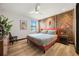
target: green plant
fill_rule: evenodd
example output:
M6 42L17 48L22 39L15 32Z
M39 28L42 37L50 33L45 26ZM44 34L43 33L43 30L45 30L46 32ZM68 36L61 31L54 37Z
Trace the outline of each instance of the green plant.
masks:
M11 23L11 20L10 22L8 18L3 16L2 14L0 17L0 24L3 26L4 34L8 34L12 26L13 25L9 23Z

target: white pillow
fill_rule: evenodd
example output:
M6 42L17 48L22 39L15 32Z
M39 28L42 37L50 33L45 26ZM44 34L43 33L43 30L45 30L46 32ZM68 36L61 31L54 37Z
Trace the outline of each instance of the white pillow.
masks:
M46 35L47 31L48 30L42 30L41 33L45 33Z
M56 30L48 30L48 34L56 34Z

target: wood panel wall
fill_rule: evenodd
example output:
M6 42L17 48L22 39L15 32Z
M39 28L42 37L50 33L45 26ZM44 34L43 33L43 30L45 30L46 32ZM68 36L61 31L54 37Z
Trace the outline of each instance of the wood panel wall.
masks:
M72 10L58 15L56 15L56 19L57 23L55 24L57 24L57 28L59 28L63 27L63 31L65 29L66 34L68 35L69 39L68 39L70 43L74 43L73 28L73 21L74 17L73 19L74 15L73 12L74 14L74 10Z
M63 31L65 28L66 33L69 37L69 39L68 39L70 43L74 43L73 29L73 24L74 14L74 10L70 10L68 11L54 16L51 16L42 20L41 20L39 24L40 24L40 29L41 31L41 27L46 27L44 26L49 27L49 22L52 21L52 25L54 25L54 27L59 28L63 27ZM53 28L53 27L52 26L52 28Z
M40 32L42 28L56 28L56 26L55 17L53 16L51 17L49 17L44 19L40 21Z

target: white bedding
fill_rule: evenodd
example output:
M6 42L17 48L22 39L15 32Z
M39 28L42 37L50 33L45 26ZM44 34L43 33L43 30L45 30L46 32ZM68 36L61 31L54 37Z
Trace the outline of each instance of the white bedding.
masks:
M40 33L36 33L38 34L31 34L27 35L30 36L39 40L49 40L49 38L53 37L57 37L57 35L53 35Z
M57 39L57 35L53 35L40 33L36 33L34 34L30 34L28 35L28 39L35 41L37 44L42 45L47 45L49 42L54 41Z

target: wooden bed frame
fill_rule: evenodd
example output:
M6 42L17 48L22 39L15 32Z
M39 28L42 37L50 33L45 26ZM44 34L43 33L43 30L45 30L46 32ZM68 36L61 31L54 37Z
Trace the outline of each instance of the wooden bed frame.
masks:
M32 40L27 39L27 43L31 42L33 44L39 48L45 53L54 43L58 41L58 39L57 39L49 44L45 46L40 46L38 45Z

